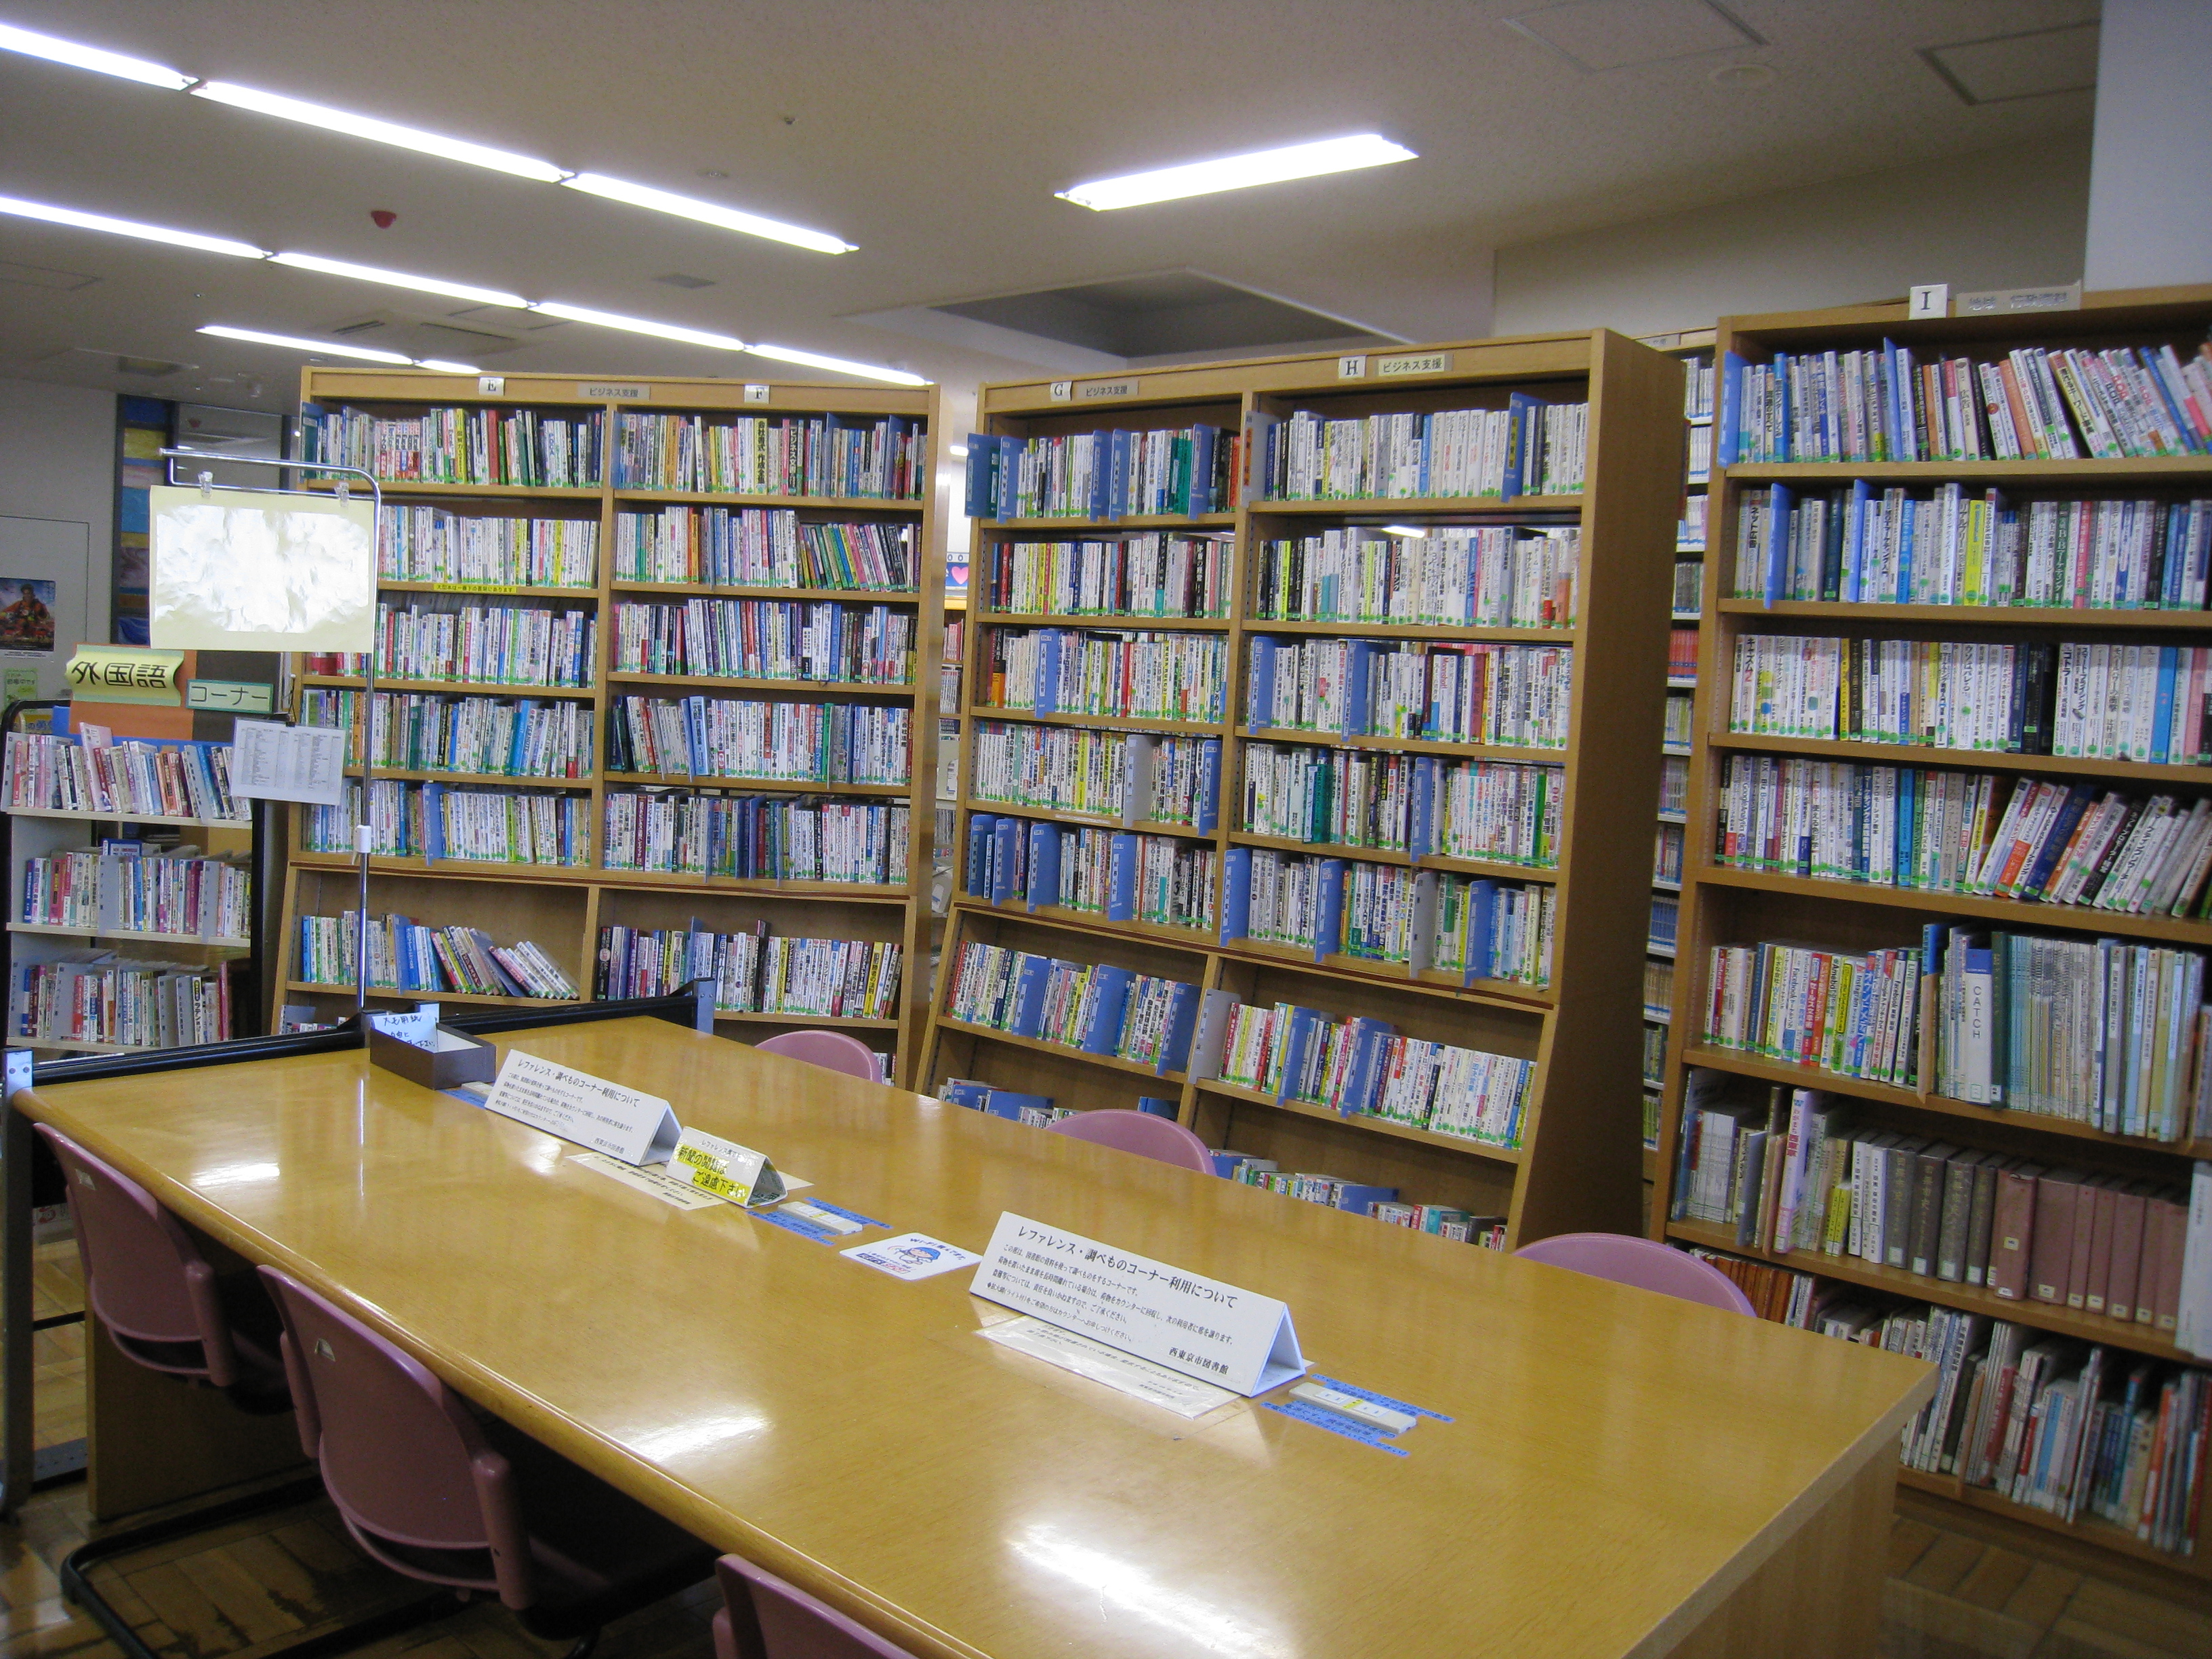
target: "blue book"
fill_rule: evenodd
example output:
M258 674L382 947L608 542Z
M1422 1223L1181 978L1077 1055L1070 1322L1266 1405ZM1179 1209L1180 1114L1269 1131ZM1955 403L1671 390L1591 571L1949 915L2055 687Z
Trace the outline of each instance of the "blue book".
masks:
M2174 701L2177 665L2177 647L2160 647L2156 699L2148 759L2155 764L2170 761L2169 749L2174 734Z
M994 831L995 845L990 895L991 901L994 905L1013 896L1016 891L1023 826L1022 821L1005 816L998 820Z
M1765 604L1770 608L1785 595L1790 543L1789 526L1793 495L1789 487L1778 483L1771 486L1769 495L1767 559L1764 588Z
M1344 711L1342 733L1347 736L1367 734L1370 723L1370 708L1375 656L1380 647L1376 641L1352 640L1346 641L1343 695Z
M1279 1101L1291 1097L1294 1094L1307 1060L1309 1048L1316 1035L1323 1030L1326 1023L1323 1016L1313 1009L1292 1006L1282 1042L1283 1060L1277 1097Z
M1435 416L1428 413L1421 417L1420 458L1417 478L1416 496L1425 498L1431 495L1431 459L1436 452L1435 428Z
M1115 429L1110 434L1107 513L1103 516L1117 520L1129 514L1129 478L1133 433L1124 429Z
M992 814L976 813L969 820L965 892L972 896L987 899L990 898L998 817Z
M1747 368L1746 360L1735 352L1723 353L1718 377L1718 404L1716 416L1711 462L1715 465L1728 465L1739 459L1743 384Z
M1255 635L1248 641L1249 663L1246 722L1250 726L1272 726L1278 654L1281 647L1279 640L1262 635Z
M1033 823L1030 827L1026 902L1032 913L1041 905L1056 905L1060 900L1061 837L1058 827L1048 823Z
M1379 1098L1383 1076L1383 1063L1395 1028L1387 1022L1362 1018L1352 1021L1352 1051L1344 1085L1336 1104L1340 1114L1369 1113Z
M1319 860L1316 871L1317 882L1314 959L1317 963L1341 950L1346 871L1346 861L1340 858L1326 858Z
M1870 482L1863 478L1853 482L1847 521L1847 536L1842 599L1849 604L1862 601L1867 520L1872 492Z
M1220 434L1216 428L1195 422L1191 429L1191 456L1188 475L1188 501L1183 510L1191 515L1215 511L1212 485L1217 443Z
M520 699L518 702L510 744L507 768L508 775L520 776L523 774L531 730L538 716L539 705L532 699Z
M1398 1188L1346 1182L1340 1182L1337 1186L1334 1207L1360 1215L1367 1215L1371 1203L1395 1201L1399 1194Z
M2097 790L2087 785L2074 785L2066 801L2062 805L2042 842L2013 889L2014 895L2027 898L2038 898L2084 814L2097 795ZM2021 1021L2020 1030L2027 1030L2027 1022Z
M964 513L969 518L988 520L996 516L995 467L999 441L994 436L970 433L967 439Z
M446 854L442 799L447 787L429 781L423 786L423 820L426 856L432 860L443 859Z
M1011 519L1016 517L1019 502L1019 482L1020 461L1027 447L1023 440L1009 436L998 440L994 477L996 510L994 516L1001 519Z
M1133 921L1138 916L1139 838L1132 832L1118 832L1112 836L1109 845L1109 877L1105 915L1109 921Z
M1200 836L1214 832L1218 818L1221 775L1222 742L1220 738L1200 739L1200 781L1196 805L1196 821L1193 826Z
M1094 995L1091 1015L1078 1046L1084 1053L1104 1055L1115 1054L1121 1037L1130 988L1136 975L1132 970L1109 964L1099 964L1091 969Z
M1777 351L1771 358L1773 426L1778 434L1775 453L1762 458L1771 460L1786 460L1793 459L1791 374L1791 360L1789 354Z
M1172 1100L1162 1097L1139 1097L1136 1109L1147 1114L1173 1119L1179 1117L1177 1103Z
M1187 1070L1201 994L1199 985L1177 981L1171 988L1156 1071L1161 1074ZM1171 1106L1166 1115L1176 1115Z
M1006 1027L1012 1035L1034 1038L1039 1035L1048 983L1054 963L1051 958L1028 954L1021 959L1019 969L1010 999L1009 1018Z
M1468 926L1467 960L1462 983L1469 986L1478 981L1494 977L1497 884L1489 878L1480 878L1469 884L1466 902L1471 913Z
M1085 505L1086 515L1092 520L1103 520L1111 516L1112 489L1111 441L1103 434L1099 434L1093 445L1093 463L1089 498Z
M1916 769L1899 768L1893 849L1894 867L1901 878L1911 872L1917 851L1915 831L1919 775Z
M1535 469L1529 434L1532 426L1540 434L1540 414L1532 417L1532 411L1540 410L1540 402L1528 394L1516 392L1509 394L1508 449L1500 498L1508 501L1527 492L1527 478Z
M1224 854L1223 897L1219 942L1224 944L1249 936L1252 850L1246 847L1231 847Z
M1438 757L1424 755L1414 757L1411 789L1408 856L1415 862L1433 854L1436 848L1436 807L1441 763Z
M1058 712L1056 700L1059 682L1062 645L1066 635L1063 630L1041 630L1031 636L1036 647L1036 678L1033 692L1035 711L1041 714Z
M1052 1097L992 1088L987 1093L982 1109L988 1115L1016 1122L1023 1121L1024 1108L1048 1111L1054 1104Z
M714 769L710 763L708 732L708 701L703 696L696 696L684 700L686 743L690 772L694 777L710 775Z

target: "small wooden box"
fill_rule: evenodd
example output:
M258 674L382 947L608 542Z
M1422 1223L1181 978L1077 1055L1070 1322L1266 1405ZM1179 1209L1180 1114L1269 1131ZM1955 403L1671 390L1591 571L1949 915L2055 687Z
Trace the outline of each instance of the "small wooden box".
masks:
M451 1089L468 1081L493 1081L498 1070L498 1054L493 1044L440 1025L433 1029L437 1048L425 1048L371 1027L368 1030L368 1052L372 1063L424 1086L439 1090Z

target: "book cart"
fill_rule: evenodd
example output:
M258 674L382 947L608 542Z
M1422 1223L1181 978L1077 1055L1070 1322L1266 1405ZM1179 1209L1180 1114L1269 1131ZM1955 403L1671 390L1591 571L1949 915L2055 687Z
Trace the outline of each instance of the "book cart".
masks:
M1310 356L981 388L969 461L973 530L952 905L921 1087L967 1079L1066 1109L1169 1109L1212 1146L1335 1177L1343 1207L1362 1207L1360 1188L1395 1188L1400 1200L1499 1218L1490 1241L1512 1244L1573 1228L1634 1226L1639 1022L1671 562L1682 474L1681 372L1662 355L1601 330L1349 356ZM1347 574L1333 599L1286 599L1299 561L1310 580L1331 544L1378 569L1384 545L1442 548L1486 531L1525 552L1547 534L1569 537L1576 592L1571 618L1522 607L1519 623L1437 620L1468 593L1394 609ZM1527 1064L1518 1121L1483 1138L1379 1113L1376 1079L1297 1081L1328 1037L1318 1019ZM1566 672L1548 745L1441 727L1433 706L1384 716L1381 677L1456 672L1484 653L1546 650ZM1435 489L1474 410L1503 422L1546 405L1589 404L1581 489L1557 495ZM1443 803L1453 784L1519 768L1546 768L1551 844L1512 856L1453 854ZM1089 1030L963 1001L963 972L981 946L1053 959L1064 990L1091 983ZM1513 979L1464 945L1478 884L1551 908L1550 966ZM1324 464L1313 446L1389 444L1435 416L1429 471L1406 461L1379 490L1341 447ZM1274 1069L1234 1081L1235 1024L1277 1008L1308 1030L1278 1029ZM1297 770L1365 786L1366 819L1332 823L1328 805L1280 782ZM1170 561L1182 589L1084 582L1081 544L1133 570ZM1299 647L1340 642L1347 687L1296 686ZM1113 1014L1145 989L1159 993L1154 1028L1116 1042ZM1257 872L1269 858L1289 894L1263 931Z

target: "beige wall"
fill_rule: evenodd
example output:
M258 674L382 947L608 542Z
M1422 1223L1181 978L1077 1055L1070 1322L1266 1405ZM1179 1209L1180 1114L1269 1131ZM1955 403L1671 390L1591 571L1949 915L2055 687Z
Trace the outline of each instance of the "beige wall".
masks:
M1803 308L1903 296L1912 283L1948 282L1954 291L2076 281L2083 273L2091 137L2087 127L2053 141L1834 181L1499 249L1496 254L1494 331L1504 334L1604 325L1633 335L1706 325L1722 314Z

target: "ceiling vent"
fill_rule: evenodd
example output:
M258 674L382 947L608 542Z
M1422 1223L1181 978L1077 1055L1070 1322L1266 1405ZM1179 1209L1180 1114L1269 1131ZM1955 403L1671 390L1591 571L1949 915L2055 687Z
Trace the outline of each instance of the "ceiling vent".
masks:
M197 368L198 365L125 353L108 349L81 347L72 348L73 353L102 360L118 374L148 379L156 379Z
M1502 21L1585 73L1597 73L1766 45L1767 41L1712 0L1570 0Z
M655 283L685 290L694 290L716 285L714 280L679 273L670 273L653 278Z
M1975 106L2095 89L2098 66L2099 23L2088 22L1999 35L1920 49L1919 57L1966 104Z
M324 331L333 337L376 349L392 351L416 360L429 358L453 361L470 361L515 349L526 343L521 331L495 325L473 317L465 324L447 317L434 317L385 309L334 325Z

